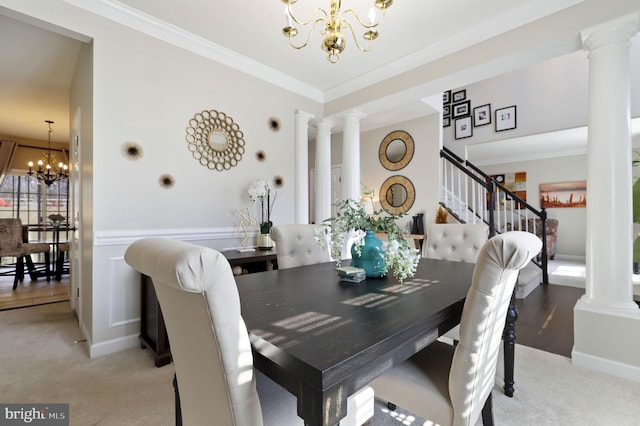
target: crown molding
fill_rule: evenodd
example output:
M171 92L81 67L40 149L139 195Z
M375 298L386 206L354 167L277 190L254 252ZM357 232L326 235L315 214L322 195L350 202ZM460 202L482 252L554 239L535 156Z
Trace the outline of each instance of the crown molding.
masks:
M174 25L156 18L124 4L116 0L63 0L67 3L165 42L184 49L222 64L317 102L325 103L323 91L254 60L243 56Z
M403 73L444 57L450 54L522 26L585 1L586 0L558 0L551 2L528 2L508 14L498 16L493 20L482 22L466 31L424 48L399 60L394 61L362 76L325 91L325 102L330 102Z

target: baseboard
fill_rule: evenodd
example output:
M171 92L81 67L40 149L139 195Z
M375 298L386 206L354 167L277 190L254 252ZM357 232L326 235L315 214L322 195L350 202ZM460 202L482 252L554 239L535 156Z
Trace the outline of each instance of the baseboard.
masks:
M575 261L574 262L586 263L586 256L565 255L556 254L554 257L554 260Z
M134 347L138 347L140 345L139 340L139 334L135 334L111 340L89 345L89 357L94 358L118 352Z
M640 383L640 367L630 365L584 353L574 350L572 352L572 363L578 366L625 379L631 380Z

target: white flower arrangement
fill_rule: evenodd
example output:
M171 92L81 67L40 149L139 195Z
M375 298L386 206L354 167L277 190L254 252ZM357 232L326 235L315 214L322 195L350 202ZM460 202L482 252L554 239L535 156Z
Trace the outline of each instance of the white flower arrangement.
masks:
M260 214L261 218L260 225L261 234L267 234L272 226L273 225L270 219L274 204L277 197L277 193L274 189L270 182L264 179L262 179L254 182L250 185L248 191L250 202L260 202Z

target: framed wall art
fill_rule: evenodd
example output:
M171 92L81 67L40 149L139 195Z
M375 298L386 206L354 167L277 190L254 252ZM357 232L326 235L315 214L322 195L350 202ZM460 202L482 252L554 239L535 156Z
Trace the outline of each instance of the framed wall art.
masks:
M546 184L540 184L539 188L540 196L540 206L546 208L582 208L586 207L586 181L579 181L577 182L556 183Z
M495 128L496 132L513 129L517 128L516 127L516 105L508 107L495 110Z
M443 92L443 104L450 104L451 102L451 90L450 90Z
M451 105L446 105L444 106L443 107L443 116L446 117L450 116L451 112Z
M464 101L466 102L462 102L455 104L452 105L452 115L454 118L466 116L470 114L470 101Z
M455 120L455 139L461 139L470 137L473 135L472 130L471 116L465 116L467 117L460 118Z
M443 127L450 127L451 121L450 117L443 117Z
M491 123L491 108L490 104L486 104L478 107L473 108L474 127L477 127L487 125Z
M454 103L462 101L466 99L466 89L462 89L464 90L457 91L452 94L452 102L454 102Z

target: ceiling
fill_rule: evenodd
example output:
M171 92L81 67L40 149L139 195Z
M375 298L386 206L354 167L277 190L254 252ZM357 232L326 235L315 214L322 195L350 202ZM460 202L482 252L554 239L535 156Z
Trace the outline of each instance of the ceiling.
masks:
M64 0L67 2L161 38L169 40L177 35L197 46L213 51L225 62L238 65L245 72L253 72L273 81L281 81L292 90L306 95L321 102L328 102L395 75L583 1L575 0L485 0L481 2L465 0L399 0L392 3L379 29L380 35L369 53L360 52L349 37L346 49L337 64L330 64L320 46L321 39L317 27L306 48L299 50L292 49L280 31L286 22L283 2L278 0L248 0L232 2L219 0L183 0L179 2L151 0ZM0 134L37 139L46 139L47 128L44 120L50 119L56 122L51 140L69 141L69 91L81 42L3 15L9 11L0 7L0 77L3 87L0 93ZM406 117L419 108L425 109L425 105L417 99L398 110L384 112L365 120L392 120L399 116ZM328 0L315 2L299 1L295 5L303 16L311 14L310 4L328 5ZM353 1L346 0L343 7L357 7Z

